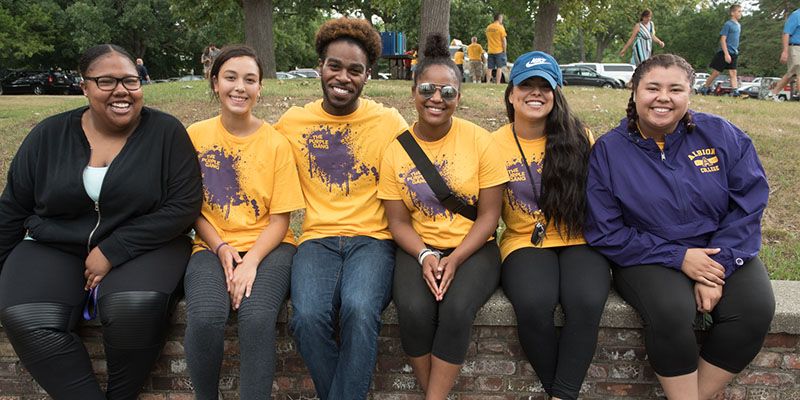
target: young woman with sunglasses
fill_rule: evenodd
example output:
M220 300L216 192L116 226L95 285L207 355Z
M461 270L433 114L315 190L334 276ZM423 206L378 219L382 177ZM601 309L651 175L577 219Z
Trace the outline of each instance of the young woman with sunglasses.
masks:
M6 187L0 201L0 320L20 360L41 387L54 399L135 399L160 352L170 310L192 248L187 232L199 214L202 197L200 172L193 146L182 124L176 118L143 106L143 95L135 64L129 54L118 46L106 44L87 49L80 60L81 85L89 105L48 118L34 128L21 145L10 166ZM101 321L108 376L106 391L96 381L89 355L74 330L82 314L89 319L95 310Z
M412 94L419 118L410 131L414 141L423 150L458 202L477 207L477 216L474 221L445 207L437 198L399 141L395 141L387 149L381 168L378 196L384 201L391 232L398 245L393 287L394 304L397 308L403 348L408 355L418 381L428 400L446 398L456 379L468 347L472 323L478 310L496 289L499 279L499 252L494 236L502 202L502 191L508 178L489 133L475 124L453 116L460 99L460 72L449 56L446 40L440 34L428 37L423 60L418 64Z
M197 399L216 400L218 395L220 371L223 359L226 322L231 311L237 312L240 356L240 399L270 399L275 365L275 327L278 313L289 292L292 258L295 253L294 235L289 228L290 212L305 207L297 171L288 141L270 125L252 114L261 94L262 65L252 48L240 45L225 46L214 61L209 74L212 94L220 102L220 115L192 125L187 129L197 150L203 179L204 199L201 216L197 219L194 252L187 267L184 284L187 302L187 323L185 341L187 363Z
M504 194L502 217L506 225L500 244L502 260L502 286L516 313L519 340L545 391L554 399L576 399L595 350L599 323L610 286L609 265L604 257L587 246L583 236L583 225L586 206L586 180L592 135L571 111L561 89L563 84L561 71L555 59L547 53L535 51L520 56L515 62L505 94L505 102L509 123L494 133L498 151L503 156L510 179ZM559 336L554 325L554 309L560 303L566 318Z

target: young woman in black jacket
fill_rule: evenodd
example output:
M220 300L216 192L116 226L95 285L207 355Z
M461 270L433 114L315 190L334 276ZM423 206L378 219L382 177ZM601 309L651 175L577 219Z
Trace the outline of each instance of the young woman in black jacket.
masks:
M196 155L183 125L172 116L143 107L142 89L132 58L124 49L113 45L101 45L88 49L79 60L83 91L90 105L48 118L35 127L21 145L9 168L7 184L0 199L0 320L22 364L49 395L56 399L135 399L162 346L170 302L183 275L191 249L190 240L185 234L199 214L202 197L201 180ZM101 321L109 379L105 394L95 378L87 352L74 330L80 317L91 318L95 310Z

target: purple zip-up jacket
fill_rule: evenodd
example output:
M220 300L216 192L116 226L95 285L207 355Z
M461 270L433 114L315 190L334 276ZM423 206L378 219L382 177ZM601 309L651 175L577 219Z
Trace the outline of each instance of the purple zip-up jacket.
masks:
M768 199L769 190L766 176L750 138L733 124L718 116L696 112L691 112L696 128L689 133L682 122L672 134L667 135L663 153L652 139L647 139L627 132L627 118L622 120L620 125L598 139L590 156L587 189L587 218L583 233L589 244L621 267L648 264L657 264L680 270L687 248L720 248L721 252L711 257L725 267L725 278L758 254L761 241L761 218Z

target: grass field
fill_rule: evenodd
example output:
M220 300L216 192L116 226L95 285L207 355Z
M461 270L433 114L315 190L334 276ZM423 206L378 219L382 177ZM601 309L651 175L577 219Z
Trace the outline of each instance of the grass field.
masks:
M762 259L768 265L772 279L800 280L800 160L800 106L797 102L779 103L723 97L708 97L694 96L691 100L691 109L724 116L745 131L752 137L768 175L771 188L770 203L764 215ZM85 100L78 96L0 96L0 185L4 186L8 165L20 142L37 122L49 115L85 104ZM177 82L152 85L144 88L146 105L166 111L178 117L186 125L216 115L219 106L209 98L209 90L205 82ZM565 91L571 106L597 136L615 126L623 116L629 91L575 87L567 87ZM265 81L262 99L254 113L273 124L284 111L293 105L301 105L320 97L319 81L315 80ZM462 101L457 115L470 120L491 131L506 123L505 110L502 101L504 86L466 84L463 88ZM415 111L410 96L410 83L406 81L371 81L365 89L364 96L397 108L409 122L415 120Z

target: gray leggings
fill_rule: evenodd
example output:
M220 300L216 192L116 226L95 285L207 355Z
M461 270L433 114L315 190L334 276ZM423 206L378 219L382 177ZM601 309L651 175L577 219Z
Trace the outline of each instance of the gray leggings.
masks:
M296 249L293 245L282 243L260 262L250 298L244 298L238 311L238 324L240 359L240 399L270 399L275 366L275 326L278 314L289 290L292 259ZM185 275L185 286L187 309L187 324L184 343L188 368L197 400L217 399L220 373L223 356L225 327L231 308L224 275L219 259L211 251L201 251L191 256Z

